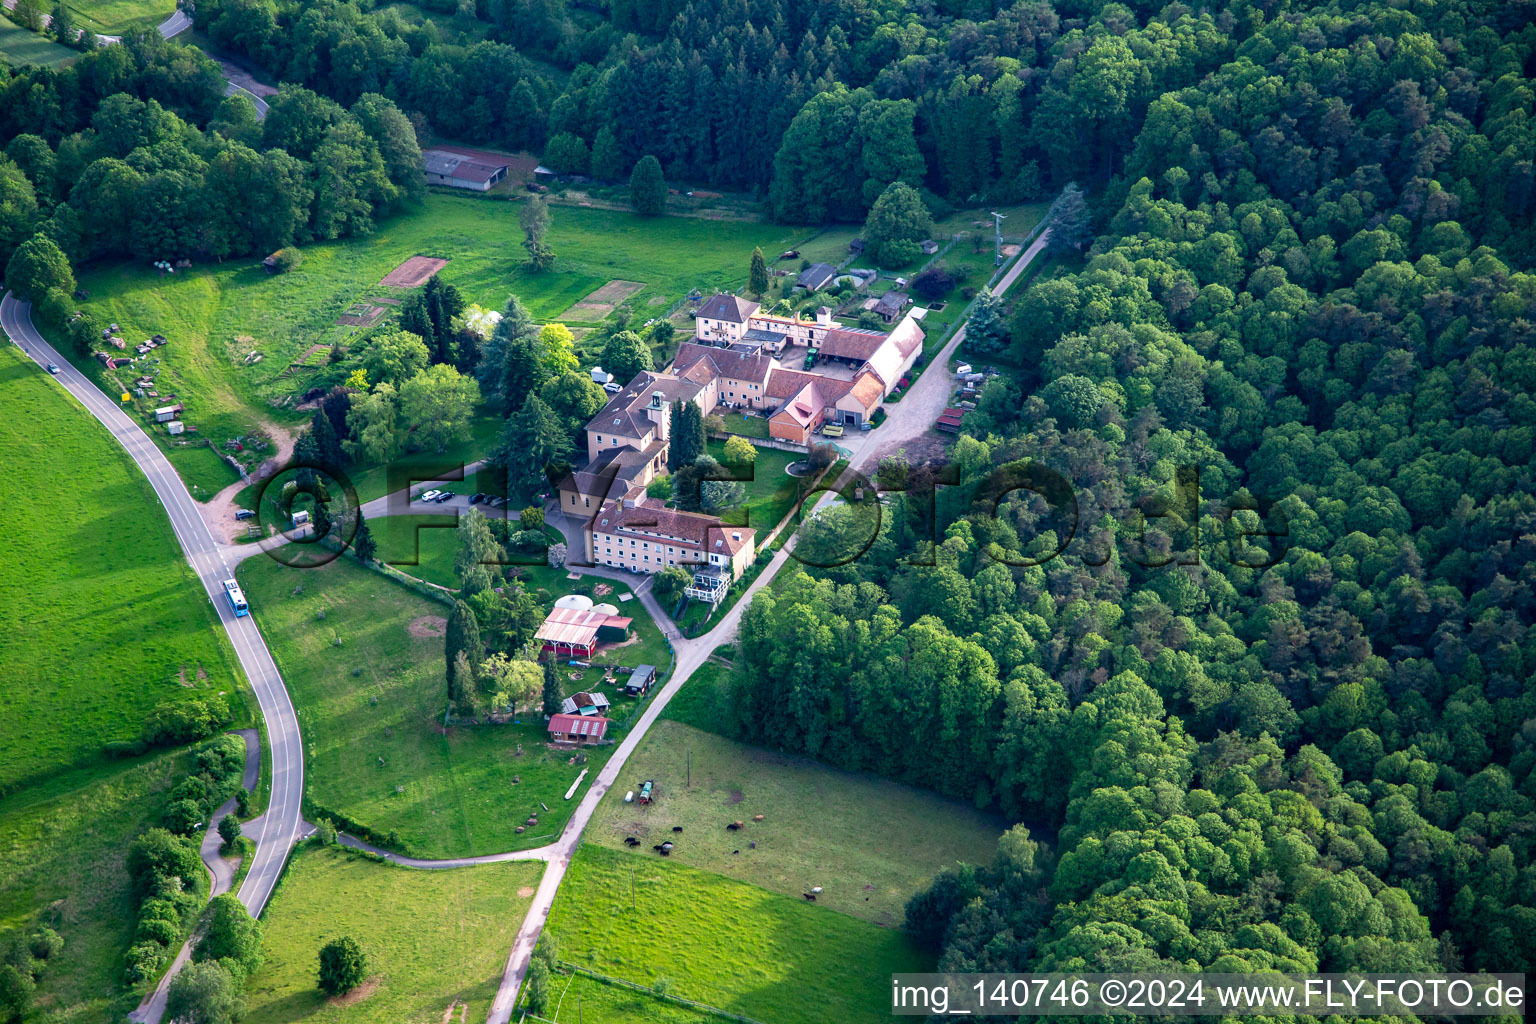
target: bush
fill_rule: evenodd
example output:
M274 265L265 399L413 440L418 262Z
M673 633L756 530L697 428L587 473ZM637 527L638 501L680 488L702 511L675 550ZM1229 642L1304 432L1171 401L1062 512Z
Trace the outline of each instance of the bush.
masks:
M135 937L137 943L154 943L167 948L177 943L180 937L180 925L160 918L150 918L138 921Z
M193 953L194 962L217 961L223 963L232 962L238 966L242 977L249 977L262 964L262 928L234 893L224 893L214 898L209 905L206 930Z
M241 823L233 814L226 814L219 823L218 831L225 849L232 849L240 838L242 834Z
M59 954L64 946L64 940L52 928L40 927L28 938L28 943L31 954L39 960L47 960Z
M204 739L231 723L233 719L227 702L220 696L211 695L203 697L174 699L160 703L150 712L144 723L142 737L145 742L154 745L177 745Z
M541 959L535 959L530 962L527 975L526 1005L530 1013L537 1015L542 1014L547 1006L549 991L549 966Z
M171 891L196 891L200 881L205 877L205 871L196 845L162 828L151 828L132 842L127 855L127 869L137 895L142 897L151 893L164 894L168 887L166 883L172 879L179 880L179 888Z
M174 802L168 806L163 815L163 823L166 829L181 836L190 836L204 823L204 810L198 802L190 799L182 799Z
M351 937L343 936L326 944L319 952L319 987L332 996L343 995L360 985L367 976L367 958L360 945Z
M928 301L935 301L941 299L958 283L959 277L945 263L935 262L914 277L911 285L913 292Z
M277 250L272 256L276 273L287 273L299 267L303 261L303 255L299 249L290 246Z
M140 942L129 948L125 954L125 979L131 986L158 976L169 955L166 947L154 942Z
M36 987L34 978L28 973L10 964L0 965L0 1012L4 1013L7 1019L19 1020L31 1006L32 997Z
M111 741L104 745L104 755L111 760L140 756L149 750L149 746L143 739L129 741Z
M153 896L142 903L139 910L139 920L159 919L173 922L179 924L182 918L181 910L174 901Z

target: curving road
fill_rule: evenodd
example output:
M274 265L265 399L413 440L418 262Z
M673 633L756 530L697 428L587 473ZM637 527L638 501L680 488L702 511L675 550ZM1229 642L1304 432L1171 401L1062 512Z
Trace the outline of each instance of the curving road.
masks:
M269 802L260 824L249 836L257 843L252 865L237 895L254 916L260 915L279 877L289 852L301 835L301 804L303 792L303 753L297 716L276 666L251 616L236 618L223 595L222 581L233 576L196 503L164 454L134 420L48 344L31 322L30 307L7 292L0 302L0 326L39 366L54 363L61 369L55 379L97 419L124 448L151 483L187 559L200 581L233 647L256 698L265 721L272 758L272 788ZM156 996L139 1009L136 1019L156 1022L161 1016L168 972Z

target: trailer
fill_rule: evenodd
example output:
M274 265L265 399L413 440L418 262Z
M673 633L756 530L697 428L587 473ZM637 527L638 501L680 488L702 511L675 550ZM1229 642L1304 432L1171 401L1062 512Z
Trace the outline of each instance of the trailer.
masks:
M653 780L646 780L642 785L639 796L639 803L646 806L652 802Z

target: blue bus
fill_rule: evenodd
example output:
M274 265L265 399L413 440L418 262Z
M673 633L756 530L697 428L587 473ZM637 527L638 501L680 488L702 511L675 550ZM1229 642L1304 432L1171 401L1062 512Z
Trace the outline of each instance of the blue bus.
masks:
M247 616L249 611L247 602L237 582L233 579L223 581L224 590L234 612L237 617Z

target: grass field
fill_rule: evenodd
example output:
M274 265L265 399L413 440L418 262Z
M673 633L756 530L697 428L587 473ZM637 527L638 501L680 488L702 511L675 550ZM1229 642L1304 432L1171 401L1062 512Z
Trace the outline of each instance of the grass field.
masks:
M56 65L78 55L76 51L60 45L38 33L32 32L16 24L4 15L0 15L0 63L18 66L31 64L44 65Z
M550 1002L543 1016L556 1024L719 1024L721 1018L714 1014L670 1002L651 994L608 983L573 971L561 971L551 977Z
M123 854L131 840L144 829L158 823L165 793L185 776L191 760L182 753L165 753L134 762L110 764L42 781L0 801L0 934L27 929L37 922L51 924L65 940L64 954L52 960L35 994L40 1018L72 1024L122 1019L139 999L121 990L123 953L133 942L136 906L127 878Z
M457 1003L450 1020L471 1023L484 1021L514 937L523 920L544 865L514 862L443 871L411 871L330 849L305 848L296 854L263 917L265 964L247 981L245 1024L388 1022L439 1022L450 1019L449 1007ZM317 956L322 944L341 935L353 936L368 955L370 977L363 987L341 1000L327 999L317 986Z
M133 264L118 264L83 274L81 284L91 292L87 306L105 322L118 322L131 342L158 332L167 335L161 391L174 390L187 407L184 419L215 440L238 435L267 418L293 424L299 417L271 406L305 390L321 366L285 374L313 345L345 342L353 329L335 326L336 317L354 302L375 297L402 299L410 290L381 286L379 281L405 258L422 253L450 260L440 274L470 301L500 309L515 293L538 319L556 318L583 297L615 278L645 283L628 304L640 314L662 309L694 288L707 290L741 284L753 246L782 247L807 234L803 229L753 223L674 218L645 220L623 212L562 206L554 209L549 241L560 257L555 269L546 274L527 274L516 202L432 194L418 208L386 221L365 238L307 246L302 266L285 275L268 275L255 258L196 268L171 276ZM105 373L93 359L78 364L99 378ZM259 362L243 364L252 351L262 354Z
M587 843L577 850L546 925L560 939L560 957L601 973L648 986L667 978L670 993L773 1024L851 1024L889 1019L889 974L933 967L904 934L730 878L655 858L634 856Z
M61 1020L100 1020L116 1006L122 955L132 939L132 904L121 856L131 838L158 818L161 794L185 771L184 755L163 754L131 762L107 762L101 752L108 740L136 738L144 715L156 703L182 695L224 691L239 719L248 720L235 661L202 590L186 563L149 485L118 445L43 372L8 343L0 347L0 453L15 499L0 502L0 528L10 547L0 571L0 933L49 919L66 939L66 953L51 966L38 993L40 1005L57 1009Z
M442 728L445 694L442 626L449 609L344 558L319 568L293 569L259 556L245 561L236 572L292 695L304 734L308 814L341 813L381 836L397 833L399 850L430 858L485 854L539 845L561 829L583 790L568 803L563 796L584 766L595 774L612 747L586 748L587 765L569 765L570 751L550 751L542 718L533 715L520 725ZM540 826L515 833L532 811L538 813Z
M118 35L134 30L143 30L153 28L171 16L176 10L175 0L70 0L68 6L75 17L78 28L88 26L97 32Z
M0 503L0 534L7 539L8 555L0 565L0 794L56 775L69 768L103 764L101 750L106 741L136 738L144 715L155 703L196 693L225 692L243 715L237 666L203 589L186 563L150 485L117 444L46 374L9 343L0 348L0 433L0 465L6 466L9 499Z
M810 759L788 756L744 745L665 718L655 724L626 766L612 794L602 802L586 834L585 840L624 851L623 837L634 833L643 842L630 856L655 859L650 847L666 838L677 841L671 859L798 898L813 885L824 887L816 905L889 927L900 927L907 899L939 870L956 862L989 864L1006 822L968 806L883 779L835 770ZM653 778L660 796L648 807L622 803L622 792ZM740 832L727 831L725 825L738 819L745 823ZM680 824L685 830L679 837L670 830Z

